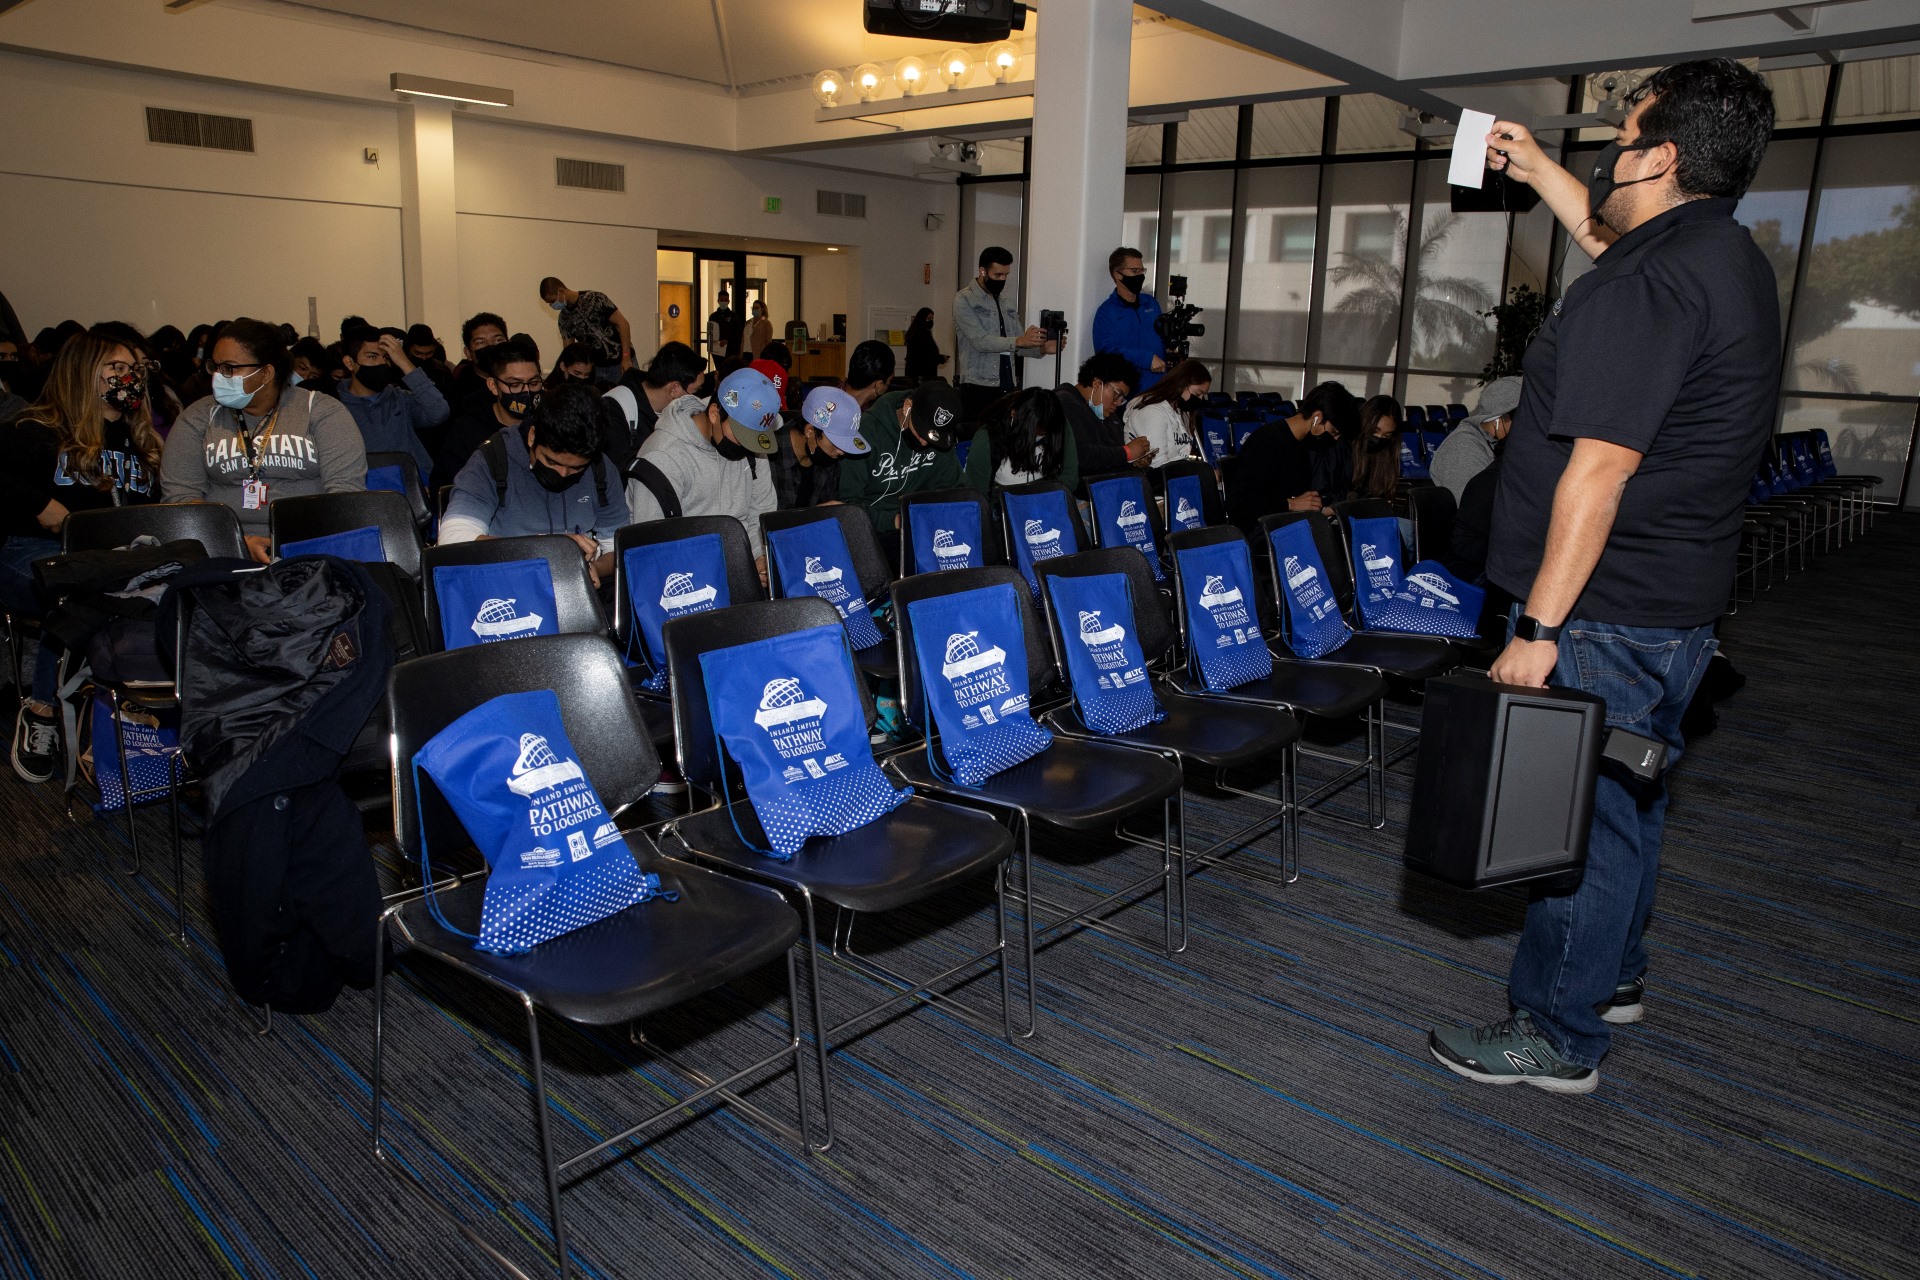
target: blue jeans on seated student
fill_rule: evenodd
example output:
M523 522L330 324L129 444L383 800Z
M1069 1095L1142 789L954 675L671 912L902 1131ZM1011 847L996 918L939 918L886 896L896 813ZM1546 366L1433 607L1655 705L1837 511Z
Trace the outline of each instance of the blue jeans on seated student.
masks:
M42 606L33 589L32 563L36 560L59 554L62 548L57 540L13 535L6 538L4 547L0 547L0 604L12 617L38 619L42 614ZM56 695L59 650L54 646L43 642L38 647L29 696L38 702L51 703Z
M1584 877L1573 892L1535 890L1509 975L1509 1003L1529 1015L1566 1061L1595 1068L1609 1047L1611 1027L1596 1012L1620 984L1641 976L1648 964L1642 935L1655 895L1667 794L1664 778L1648 784L1605 762L1598 776ZM1594 692L1608 703L1606 724L1666 743L1670 770L1681 752L1680 721L1709 659L1718 646L1712 624L1694 628L1629 627L1574 619L1566 623L1550 685Z

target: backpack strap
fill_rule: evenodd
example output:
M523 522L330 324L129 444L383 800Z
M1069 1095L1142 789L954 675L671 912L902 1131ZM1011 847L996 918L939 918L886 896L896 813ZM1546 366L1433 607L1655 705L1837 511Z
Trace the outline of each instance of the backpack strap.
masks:
M508 483L508 460L506 444L501 433L497 432L483 443L480 449L496 488L496 511L505 507Z
M655 464L644 458L636 456L628 466L625 475L630 479L638 481L648 489L660 507L664 518L679 518L683 513L679 500L671 483Z

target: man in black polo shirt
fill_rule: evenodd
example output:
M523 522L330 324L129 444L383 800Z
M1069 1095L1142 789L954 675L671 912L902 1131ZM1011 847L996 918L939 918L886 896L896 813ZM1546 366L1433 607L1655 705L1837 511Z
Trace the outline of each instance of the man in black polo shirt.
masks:
M1597 266L1571 285L1527 349L1523 398L1503 455L1487 567L1488 579L1518 599L1512 640L1491 669L1496 682L1582 688L1606 699L1607 723L1667 743L1670 764L1681 746L1678 724L1716 642L1712 630L1730 595L1745 494L1774 422L1781 342L1775 276L1732 211L1760 165L1774 122L1772 95L1762 78L1728 59L1669 66L1642 84L1618 138L1596 158L1590 190L1547 157L1522 126L1497 121L1488 137L1489 163L1536 188ZM1604 765L1597 785L1585 876L1572 892L1542 890L1531 901L1509 978L1510 1017L1483 1027L1435 1030L1429 1044L1435 1058L1457 1074L1492 1084L1526 1082L1559 1093L1594 1089L1613 1025L1640 1021L1647 956L1642 939L1658 872L1666 791Z

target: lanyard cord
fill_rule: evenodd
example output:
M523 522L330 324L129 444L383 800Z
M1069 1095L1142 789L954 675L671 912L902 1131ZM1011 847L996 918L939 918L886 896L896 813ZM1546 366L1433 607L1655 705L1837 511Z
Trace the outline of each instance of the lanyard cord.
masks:
M281 408L281 404L276 404L263 421L257 437L249 439L244 411L235 410L239 423L238 436L249 468L250 478L258 479L261 461L264 456L264 441L271 432ZM253 446L257 443L262 451L260 457L256 457Z

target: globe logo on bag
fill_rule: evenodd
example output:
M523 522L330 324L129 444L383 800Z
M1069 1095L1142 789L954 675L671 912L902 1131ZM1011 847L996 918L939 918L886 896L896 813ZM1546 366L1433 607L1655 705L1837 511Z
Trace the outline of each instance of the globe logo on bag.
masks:
M1024 522L1023 531L1027 545L1036 550L1051 547L1057 547L1060 537L1060 530L1047 528L1040 519L1030 519Z
M1098 611L1084 610L1078 614L1079 638L1090 647L1116 643L1124 639L1126 632L1120 624L1105 625Z
M490 598L483 602L470 627L483 642L502 640L538 630L544 619L538 614L518 615L515 608L516 600L512 598Z
M1432 598L1421 602L1431 608L1435 598L1449 608L1459 609L1460 598L1451 591L1451 584L1432 572L1421 572L1409 575L1405 584L1410 588L1414 588Z
M1234 605L1242 602L1243 596L1238 587L1226 588L1222 575L1210 575L1205 579L1198 602L1212 613L1228 605Z
M1316 581L1318 577L1318 567L1303 564L1297 556L1289 555L1284 558L1284 565L1287 583L1290 589L1297 592L1307 585Z
M1201 522L1200 514L1185 495L1180 495L1177 501L1174 514L1174 521L1183 526L1198 526Z
M799 680L793 677L778 677L766 683L754 721L762 729L771 732L800 720L822 718L827 710L827 703L817 697L809 698Z
M1005 661L1005 651L996 645L983 650L977 644L978 631L951 634L946 645L942 673L951 681L956 681Z
M1147 519L1135 500L1129 499L1122 502L1119 511L1114 522L1124 531L1146 525Z
M537 792L551 790L571 781L584 779L578 764L571 760L561 760L555 754L544 736L530 732L521 734L519 752L505 785L514 793L528 798Z
M821 558L816 556L806 556L804 580L810 587L841 581L843 571L838 567L827 568Z
M954 530L936 529L932 543L932 548L935 559L944 567L966 567L972 548L968 544L956 542Z
M693 575L683 572L678 572L669 575L665 580L659 602L662 609L672 613L699 611L704 607L710 607L717 596L717 590L714 586L697 587Z

